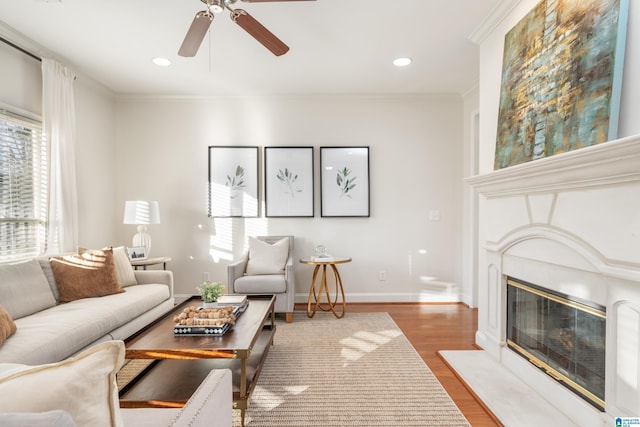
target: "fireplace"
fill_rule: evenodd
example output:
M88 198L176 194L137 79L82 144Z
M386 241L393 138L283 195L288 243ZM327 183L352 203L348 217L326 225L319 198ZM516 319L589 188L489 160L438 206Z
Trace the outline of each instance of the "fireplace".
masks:
M507 279L507 346L566 387L600 410L604 410L605 388L605 354L606 312L605 307L512 278Z
M632 417L640 414L640 216L640 135L617 140L473 177L467 180L479 194L479 240L481 247L478 256L478 329L475 343L506 372L515 375L534 394L542 397L574 424L586 427L613 425L616 417ZM529 406L525 394L512 396L513 413L526 414L536 413L541 407ZM521 287L508 285L512 278L535 286L517 302L512 293L524 292ZM511 309L514 305L536 315L522 323L513 319ZM578 342L574 334L583 334L584 330L597 331L601 341L591 338ZM575 361L574 353L583 347L592 358ZM572 318L576 330L569 332L562 322ZM548 365L542 371L528 361L543 361ZM537 293L542 285L547 295L543 298ZM573 345L573 351L561 351L564 345ZM548 330L544 333L537 331L541 325ZM511 393L506 386L501 393ZM552 322L560 325L548 329Z

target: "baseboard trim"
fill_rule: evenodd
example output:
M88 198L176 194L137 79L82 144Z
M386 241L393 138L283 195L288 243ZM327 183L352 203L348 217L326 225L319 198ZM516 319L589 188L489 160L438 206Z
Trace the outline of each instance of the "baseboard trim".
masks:
M460 295L427 295L419 293L348 293L344 295L347 303L458 303L463 301ZM308 301L309 293L297 293L295 296L295 303L306 304Z

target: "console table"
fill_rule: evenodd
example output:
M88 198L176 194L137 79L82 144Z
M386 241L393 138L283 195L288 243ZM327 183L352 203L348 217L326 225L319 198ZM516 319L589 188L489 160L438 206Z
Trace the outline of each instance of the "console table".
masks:
M330 311L338 318L342 318L346 311L346 303L342 281L336 265L351 262L351 258L347 257L333 257L321 258L312 257L300 259L300 263L312 265L315 265L308 301L307 310L308 317L313 317L319 307L322 311ZM335 293L333 301L327 283L327 266L330 266L333 272L335 281ZM321 266L322 272L319 288L316 294L316 282ZM322 299L323 295L327 298L328 308L322 307ZM339 297L341 301L342 308L341 312L336 311L336 306L340 310Z
M166 269L166 263L172 260L170 257L150 257L145 259L137 260L130 260L131 265L137 270L140 266L144 271L149 266L157 264L162 264L165 271Z

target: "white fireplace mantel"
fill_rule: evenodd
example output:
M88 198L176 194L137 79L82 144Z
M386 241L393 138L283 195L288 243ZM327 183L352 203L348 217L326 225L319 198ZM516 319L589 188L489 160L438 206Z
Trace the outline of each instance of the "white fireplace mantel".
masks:
M489 198L506 197L522 194L530 194L551 192L559 190L571 190L634 182L640 182L640 135L631 136L517 165L480 175L469 177L465 181L481 194Z
M640 135L633 135L593 146L513 166L466 179L466 183L482 196L478 202L479 231L478 288L478 329L475 342L498 364L500 370L513 374L529 390L553 403L569 421L561 424L597 427L612 425L615 416L636 416L640 411L640 384L637 380L640 369L640 342L637 338L640 329L640 236L637 231L640 222ZM506 276L513 277L548 288L553 291L587 300L606 307L607 316L605 412L599 411L515 354L506 345ZM521 413L538 412L523 399ZM510 392L508 387L499 391L498 395Z

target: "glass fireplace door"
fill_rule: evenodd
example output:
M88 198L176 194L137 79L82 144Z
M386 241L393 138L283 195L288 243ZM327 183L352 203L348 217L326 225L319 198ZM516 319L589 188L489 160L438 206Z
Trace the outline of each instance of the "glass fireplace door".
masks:
M604 307L586 303L570 297L554 293L534 285L510 278L507 283L507 340L509 347L526 358L532 363L600 409L604 409L605 344L606 316Z

